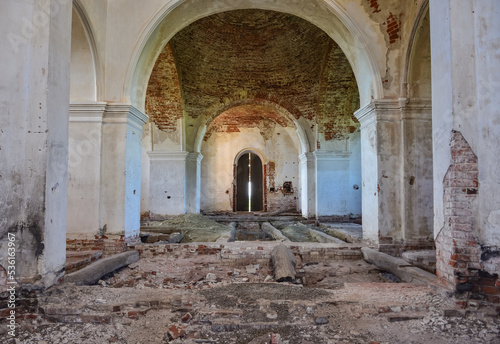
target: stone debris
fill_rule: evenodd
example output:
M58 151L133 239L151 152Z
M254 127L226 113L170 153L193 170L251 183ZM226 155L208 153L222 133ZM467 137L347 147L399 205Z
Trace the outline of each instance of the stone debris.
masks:
M191 320L193 316L192 317L191 313L187 313L181 318L182 322L187 323Z
M320 317L316 318L315 322L317 325L321 325L328 324L329 322L327 317Z
M217 280L217 275L213 273L207 273L206 277L205 278L207 281L212 282L216 282Z
M176 324L173 324L168 327L168 332L167 332L169 340L170 339L176 339L184 335L184 331L182 327L180 325Z
M176 232L174 233L173 233L169 236L168 243L180 243L182 240L184 236L182 233L178 233Z
M65 284L48 289L39 302L38 308L45 313L44 319L25 320L19 329L17 341L24 344L47 343L82 343L95 344L110 343L143 344L188 343L248 344L343 343L468 344L499 343L500 325L498 314L488 308L480 301L476 301L476 309L462 309L453 300L438 294L429 286L393 282L375 267L362 260L354 260L308 264L298 262L299 280L310 281L306 284L276 283L268 280L271 273L269 267L242 261L240 266L223 266L216 257L205 256L196 259L157 257L145 258L103 279L104 285L80 286Z
M258 265L249 265L245 267L247 275L248 274L256 274L259 269L260 265L256 264Z

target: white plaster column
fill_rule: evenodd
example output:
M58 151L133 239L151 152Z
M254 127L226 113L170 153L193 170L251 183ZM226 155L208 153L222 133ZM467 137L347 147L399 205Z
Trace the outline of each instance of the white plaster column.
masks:
M403 234L406 243L415 246L419 240L421 244L428 242L431 248L433 244L433 171L432 166L433 162L432 145L432 108L430 99L400 99L404 154L403 169L403 178L402 182L404 207L403 220Z
M68 169L68 221L67 236L73 238L92 238L98 233L101 227L100 208L101 201L100 196L101 164L102 132L102 124L106 103L80 103L70 105L69 128Z
M108 104L103 121L101 175L101 223L106 234L117 234L124 235L126 240L133 240L138 237L140 228L140 204L142 137L143 126L149 117L129 104Z
M316 159L316 185L321 186L317 188L316 195L316 217L336 215L349 215L349 208L348 204L350 195L348 190L350 177L350 163L349 165L350 152L316 151L314 155Z
M299 154L301 193L301 204L302 216L308 218L312 218L316 216L316 158L313 152L309 153Z
M185 195L186 209L186 213L200 213L200 201L201 179L201 163L203 156L201 153L196 152L192 152L187 155L186 160Z
M7 269L8 263L7 258L9 238L8 233L15 236L16 253L15 276L18 281L38 284L47 287L57 282L64 273L65 260L67 181L68 135L71 11L71 1L47 1L25 0L21 1L2 1L0 13L0 42L2 47L0 89L0 112L1 116L0 145L0 249L0 264Z
M376 244L383 243L388 243L402 239L402 206L403 208L401 185L403 171L401 121L400 107L397 100L384 99L374 101L359 110L355 114L361 125L362 163L362 200L363 238Z
M478 207L474 214L477 218L475 235L488 246L500 246L500 185L498 177L500 173L500 159L498 159L498 148L500 144L500 96L500 81L497 77L500 73L499 47L500 37L500 3L495 0L472 1L430 0L432 70L432 118L434 165L434 233L436 237L445 224L443 196L444 192L443 181L451 162L451 149L450 145L453 130L460 132L478 158L479 178Z
M185 191L186 185L185 181L186 171L186 158L189 154L184 151L152 151L147 153L149 157L150 164L149 189L149 211L152 218L158 217L160 218L166 215L178 215L186 213Z

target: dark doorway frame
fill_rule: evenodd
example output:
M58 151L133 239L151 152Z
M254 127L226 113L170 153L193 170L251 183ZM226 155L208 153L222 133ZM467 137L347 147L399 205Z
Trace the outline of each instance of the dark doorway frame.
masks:
M252 187L251 205L250 206L251 211L266 211L267 205L265 201L266 182L265 167L264 160L261 155L253 150L243 150L235 157L233 175L233 212L244 211L249 211L248 189L249 161L251 161L252 166L250 176L255 183Z

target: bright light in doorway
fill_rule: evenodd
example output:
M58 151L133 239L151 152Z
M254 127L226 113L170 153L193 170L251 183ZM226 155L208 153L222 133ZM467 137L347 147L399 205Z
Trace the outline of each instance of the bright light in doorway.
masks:
M251 182L249 182L248 185L249 202L249 212L251 212Z
M251 212L251 157L252 159L251 153L248 154L249 158L249 182L248 186L249 204L249 212Z

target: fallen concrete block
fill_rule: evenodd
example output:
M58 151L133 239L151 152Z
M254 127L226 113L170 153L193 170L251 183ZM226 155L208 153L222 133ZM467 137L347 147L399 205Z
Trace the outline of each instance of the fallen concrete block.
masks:
M435 283L437 277L433 274L413 266L400 258L391 256L387 254L365 247L364 246L361 250L364 260L375 265L382 270L387 271L395 275L403 281L407 283L426 284L424 285Z
M295 267L295 261L294 256L290 249L281 243L274 248L271 255L274 272L274 277L275 281L280 282L290 282L294 281L296 276Z
M264 222L261 227L262 231L270 236L277 241L281 241L288 242L290 241L290 239L283 235L280 230L279 230L272 225L268 222Z
M135 251L128 251L98 260L84 268L78 271L69 274L64 277L64 282L74 283L78 285L88 285L93 284L99 280L103 276L120 268L128 265L137 262L139 258L139 252L134 250Z
M325 224L320 222L320 228L326 233L331 236L335 237L348 243L362 243L362 226L354 223L329 223Z
M313 229L309 229L309 236L320 243L329 243L346 244L346 242L340 239L331 236L322 232Z

